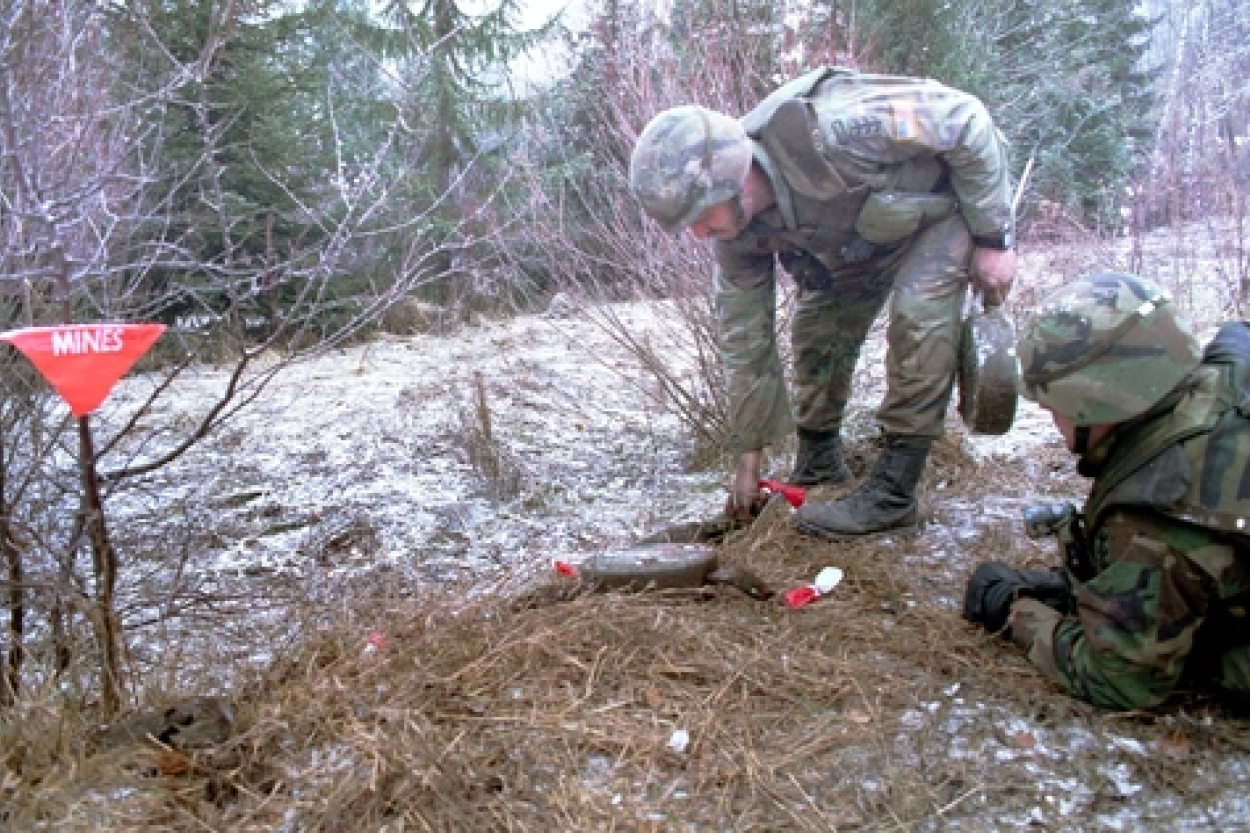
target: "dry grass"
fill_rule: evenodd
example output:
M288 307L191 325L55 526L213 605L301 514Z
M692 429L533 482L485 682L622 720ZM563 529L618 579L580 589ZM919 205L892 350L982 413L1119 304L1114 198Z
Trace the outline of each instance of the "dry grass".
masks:
M151 742L102 748L91 742L90 714L51 693L28 697L0 718L0 830L769 830L982 830L1036 826L1048 829L1229 829L1249 818L1250 721L1202 693L1187 692L1151 712L1115 715L1078 703L1045 683L1014 647L972 629L957 614L963 583L975 562L998 558L1021 565L1054 563L1050 546L1021 537L1017 511L1026 501L1078 497L1086 487L1059 446L1035 448L1025 455L974 460L953 417L951 438L937 446L925 480L923 535L836 546L797 536L782 504L774 503L754 527L723 544L721 563L746 565L778 591L809 579L826 564L838 564L847 577L829 598L802 610L750 599L734 590L593 596L548 574L483 591L443 584L403 600L383 587L345 589L341 609L309 611L309 621L340 620L307 633L258 673L210 656L201 673L248 681L228 692L236 720L227 742L179 748ZM1023 311L1054 281L1110 260L1103 251L1032 262L1011 306ZM459 416L466 448L480 443L477 471L488 484L493 480L491 409L486 390L476 387ZM854 420L848 457L862 475L879 451L871 432ZM871 354L857 382L857 402L879 399L879 355ZM684 752L668 745L678 729L690 734ZM185 691L211 690L211 676L196 684L184 676ZM386 638L380 650L368 642L374 628ZM371 535L350 542L368 548Z
M184 826L269 828L294 814L300 829L375 829L402 821L416 829L589 829L674 819L709 828L823 829L880 814L859 783L828 800L851 760L865 755L878 765L899 711L916 706L921 688L958 677L977 664L980 640L946 614L932 621L914 611L894 612L901 588L868 556L851 567L847 590L838 600L795 615L728 591L716 598L590 595L517 609L498 598L460 609L452 600L428 598L411 609L390 611L385 649L369 654L355 634L324 634L271 671L240 701L243 730L223 747L187 756L136 747L127 754L81 758L78 767L52 767L10 796L11 821L65 823L81 812L91 827ZM901 818L921 818L951 800L944 776L886 770L876 776L892 784L889 810ZM82 800L61 778L129 794L85 813ZM666 746L678 727L690 732L691 748L682 755ZM801 557L801 542L791 542L789 557ZM883 617L897 623L889 632L880 627Z
M1216 801L1201 771L1229 751L1250 750L1248 726L1195 698L1167 712L1124 716L1103 714L1051 690L1015 650L970 628L941 596L960 592L945 567L927 568L921 555L943 540L945 503L1001 477L1019 479L1018 465L975 466L956 439L939 446L928 484L946 483L941 502L926 497L930 526L923 537L832 546L795 535L784 504L774 502L756 526L725 543L721 562L747 564L777 590L803 581L828 562L842 566L847 577L830 597L800 611L735 592L593 595L552 576L500 587L468 602L456 587L369 612L386 642L380 649L352 622L311 635L232 696L237 723L228 742L197 749L144 744L93 750L85 727L64 709L29 700L0 730L5 752L3 824L9 829L327 830L724 830L984 829L1008 811L1018 818L1062 783L1085 784L1088 815L1121 803L1105 767L1128 757L1134 778L1160 794ZM1026 561L1036 556L991 522L965 555ZM689 748L677 752L668 745L676 730L689 732ZM1076 728L1095 740L1088 748L1062 738ZM1135 757L1118 748L1131 739L1151 754Z

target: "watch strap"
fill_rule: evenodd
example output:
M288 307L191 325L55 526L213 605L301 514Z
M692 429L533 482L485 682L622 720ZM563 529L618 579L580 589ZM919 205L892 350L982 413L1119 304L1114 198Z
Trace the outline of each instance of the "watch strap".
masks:
M975 246L979 248L988 248L1003 251L1010 250L1013 246L1012 233L1008 230L1003 230L987 235L973 235L972 239Z

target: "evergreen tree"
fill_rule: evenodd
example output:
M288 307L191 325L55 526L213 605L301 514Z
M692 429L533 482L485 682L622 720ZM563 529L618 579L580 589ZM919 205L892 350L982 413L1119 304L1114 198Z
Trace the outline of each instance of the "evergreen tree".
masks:
M1142 68L1151 23L1137 12L1135 0L1069 0L1061 4L1014 3L1008 9L1004 32L987 52L998 58L997 80L989 92L990 101L1017 148L1017 164L1033 154L1037 165L1032 193L1063 204L1088 220L1116 224L1128 178L1148 152L1152 98L1150 74Z
M333 278L318 287L317 307L323 311L377 282L382 265L398 260L387 251L406 242L394 234L384 246L380 237L344 240L340 225L353 208L349 195L361 182L403 178L407 171L401 158L385 149L392 144L397 92L384 58L393 51L394 35L371 18L364 0L314 0L295 12L278 0L226 5L212 0L145 0L115 10L111 39L128 69L128 85L116 93L123 98L146 95L153 101L147 138L155 188L150 233L163 254L145 278L153 287L177 298L169 314L213 312L272 319L309 291L297 274L322 268L325 244L335 247ZM375 225L386 226L388 204L372 212ZM377 168L379 159L391 160L388 168Z
M549 26L525 33L519 26L520 0L504 0L483 15L468 14L458 0L391 0L382 13L402 37L393 39L402 74L404 105L415 142L413 164L427 173L425 188L409 195L414 213L427 213L435 221L427 230L435 253L429 260L429 271L437 278L433 292L444 304L460 301L473 293L472 276L463 265L469 262L464 234L467 221L480 220L498 183L496 174L503 166L488 156L503 150L521 108L509 90L509 62L550 34Z
M976 49L974 32L963 24L962 14L969 4L947 0L893 0L889 2L876 1L861 4L858 8L857 30L850 41L855 47L854 59L857 65L890 74L938 78L953 86L964 88L971 86L975 74L966 58Z
M268 264L317 234L300 207L317 204L328 170L319 123L324 110L325 69L308 53L315 43L302 16L287 14L283 3L261 0L248 4L223 4L207 0L144 0L116 10L112 38L131 71L120 96L150 95L154 103L148 136L156 186L152 233L177 250L178 269L155 269L153 279L182 298L175 308L194 313L236 311L242 301L255 295L257 277Z
M931 77L981 97L1014 147L1014 163L1018 173L1030 157L1036 158L1029 194L1062 203L1079 215L1098 222L1117 218L1127 180L1145 154L1149 136L1151 77L1142 67L1150 24L1138 11L1135 0L1059 0L1049 3L1019 0L990 5L977 0L871 0L850 4L839 1L814 5L810 21L845 33L826 36L853 48L844 60L862 70Z
M766 0L674 0L671 13L670 46L679 61L677 71L689 93L689 98L736 115L743 115L771 90L781 78L782 23L780 5Z

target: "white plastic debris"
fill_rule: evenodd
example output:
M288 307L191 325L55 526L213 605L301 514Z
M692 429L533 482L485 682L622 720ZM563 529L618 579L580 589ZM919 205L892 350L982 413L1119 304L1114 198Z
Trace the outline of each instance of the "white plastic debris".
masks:
M688 731L683 729L676 729L670 737L667 745L669 749L680 754L685 753L689 746L690 738Z
M837 567L831 566L822 569L817 575L813 583L822 596L828 593L841 582L844 574L842 570Z
M826 567L819 571L813 583L796 586L785 594L786 604L792 608L802 607L828 594L843 579L843 571L836 567Z
M1147 753L1146 747L1138 740L1132 738L1117 736L1111 736L1110 738L1114 745L1125 751L1140 757L1145 757Z

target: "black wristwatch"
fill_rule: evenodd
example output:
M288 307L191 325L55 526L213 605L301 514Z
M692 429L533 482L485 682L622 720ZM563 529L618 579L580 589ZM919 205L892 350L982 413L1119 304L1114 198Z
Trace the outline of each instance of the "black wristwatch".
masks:
M1011 227L1005 227L999 231L988 235L973 235L972 239L976 247L994 249L1002 251L1008 251L1014 247L1014 235Z

